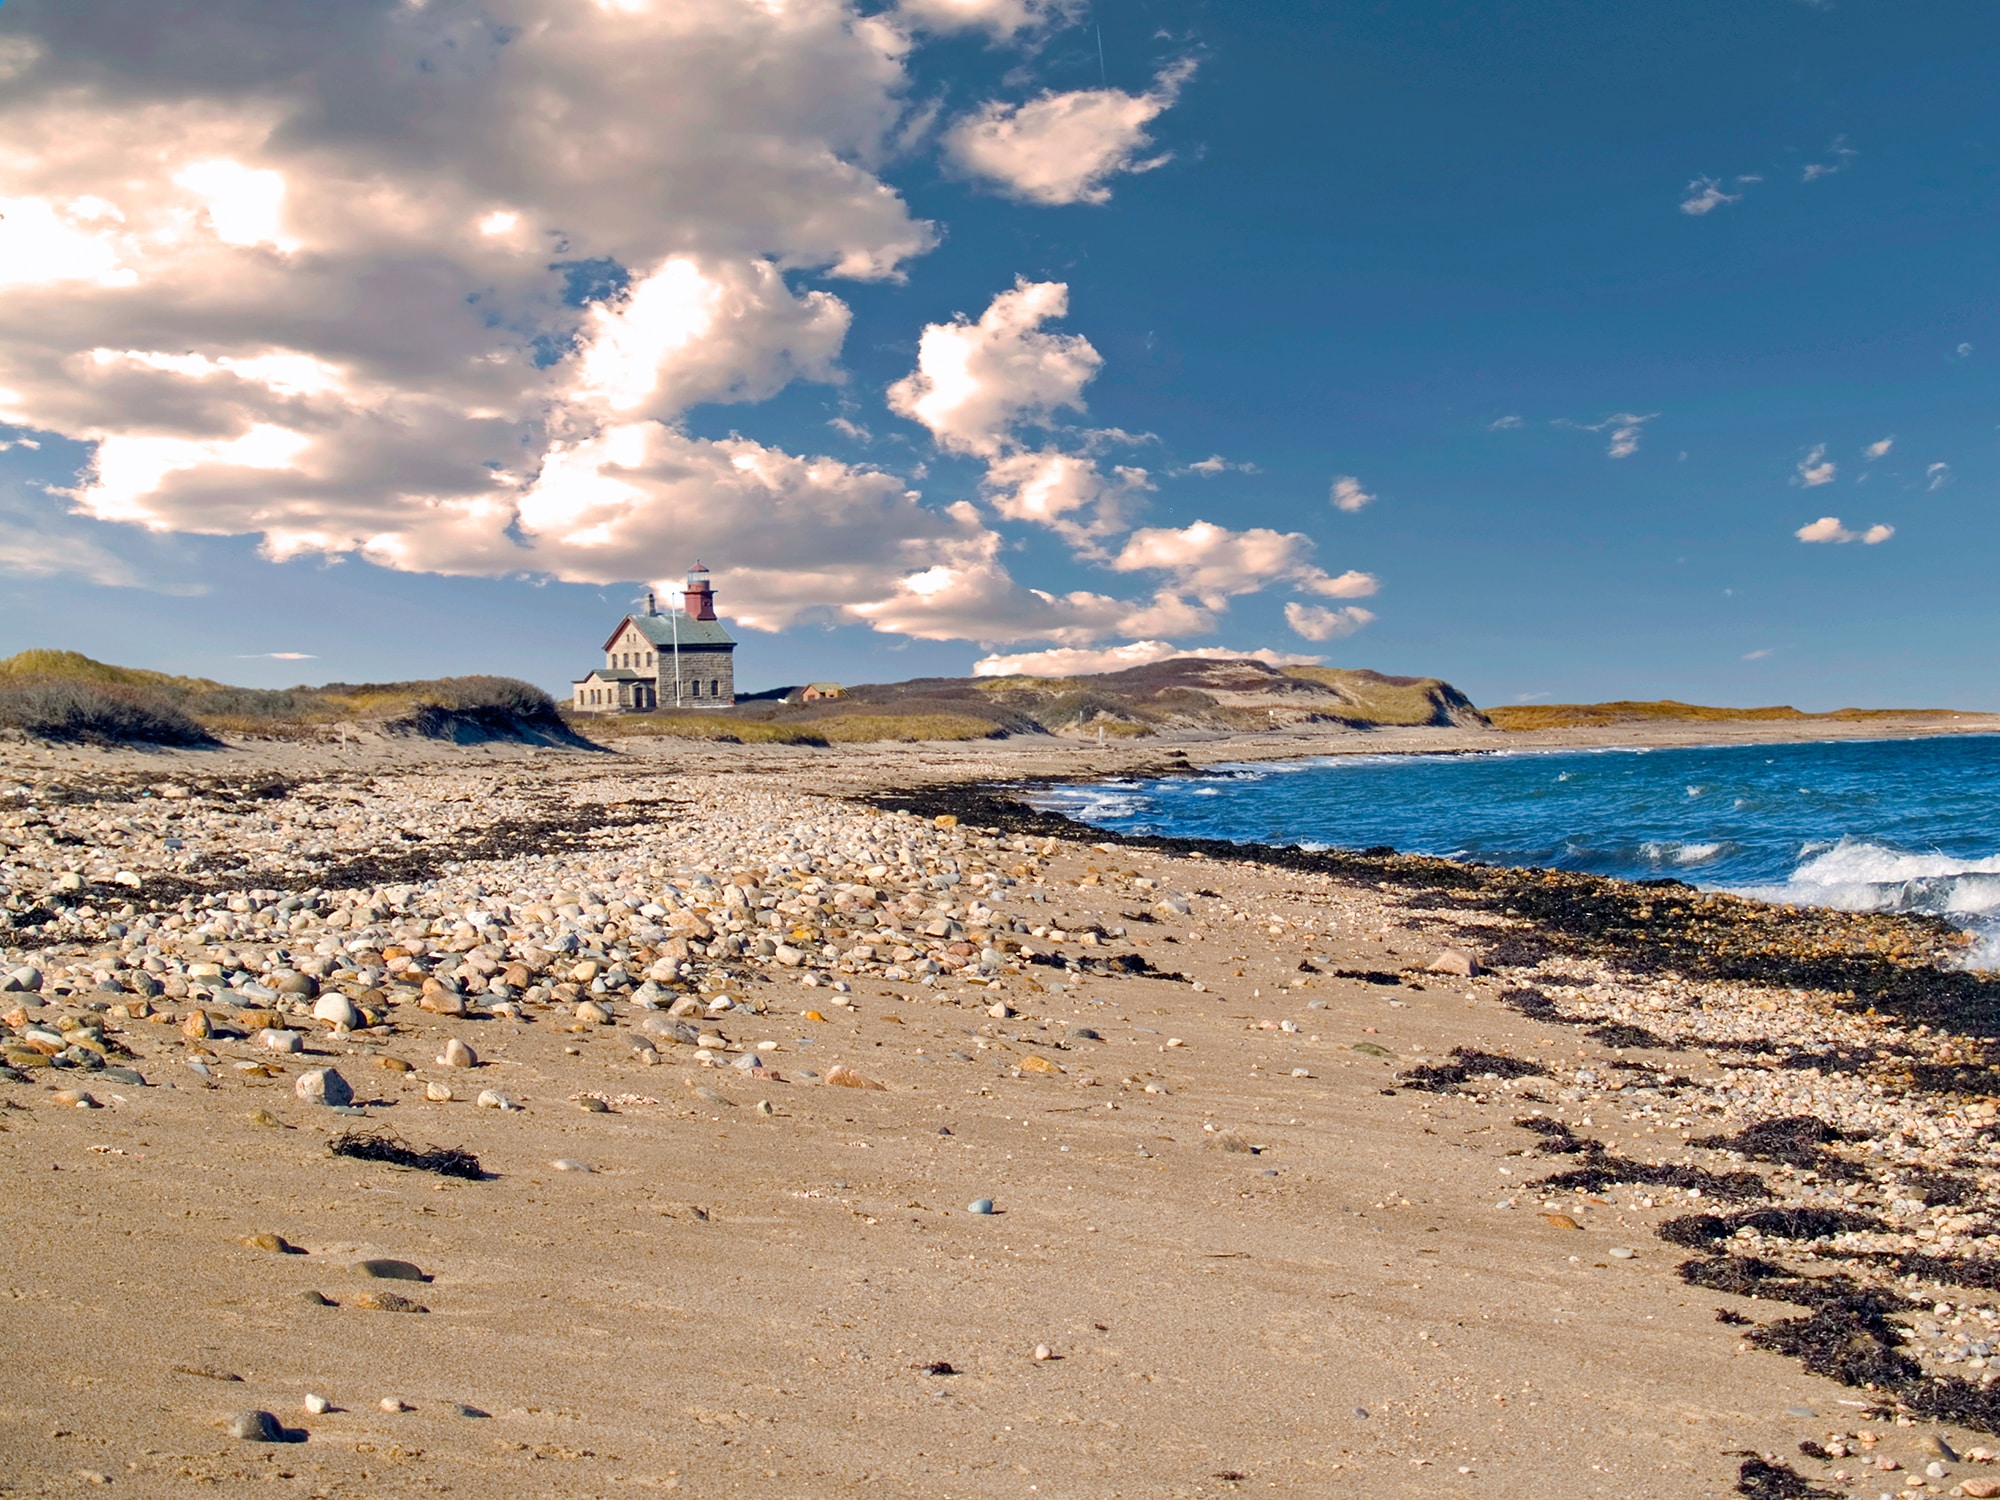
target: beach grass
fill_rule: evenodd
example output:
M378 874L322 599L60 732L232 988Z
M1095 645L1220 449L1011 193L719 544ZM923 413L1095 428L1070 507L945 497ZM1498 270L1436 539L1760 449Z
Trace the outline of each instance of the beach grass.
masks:
M974 740L995 737L1005 732L992 721L968 715L947 713L829 713L806 718L782 720L759 714L726 712L662 713L571 717L570 722L577 731L599 740L663 737L726 743L825 746L836 744Z

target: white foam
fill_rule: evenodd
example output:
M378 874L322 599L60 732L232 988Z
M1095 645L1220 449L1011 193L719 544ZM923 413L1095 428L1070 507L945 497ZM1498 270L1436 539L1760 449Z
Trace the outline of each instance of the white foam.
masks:
M1864 839L1846 837L1834 843L1808 845L1789 882L1738 889L1740 894L1779 903L1818 906L1844 911L1922 914L1947 918L1980 938L1962 962L1969 968L2000 968L2000 855L1975 858L1932 852L1919 854L1898 850Z
M1726 842L1686 842L1666 840L1645 842L1639 846L1639 853L1654 866L1669 865L1686 868L1710 862L1725 852L1731 846Z

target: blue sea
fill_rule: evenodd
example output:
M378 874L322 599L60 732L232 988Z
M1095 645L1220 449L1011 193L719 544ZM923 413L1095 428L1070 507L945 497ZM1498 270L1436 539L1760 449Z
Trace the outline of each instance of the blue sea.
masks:
M1671 876L1695 885L1775 901L1859 911L1919 912L1944 916L1980 937L1972 963L2000 968L2000 736L1690 748L1358 756L1215 767L1202 774L1046 788L1033 797L1036 804L1110 830L1292 845L1313 849L1374 847L1508 865L1553 867L1637 879Z

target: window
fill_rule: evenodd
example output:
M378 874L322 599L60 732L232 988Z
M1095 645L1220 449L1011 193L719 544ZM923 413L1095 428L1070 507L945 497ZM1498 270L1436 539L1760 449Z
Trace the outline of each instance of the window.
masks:
M697 679L692 682L691 687L691 692L692 696L697 697L701 696L701 682Z
M710 685L710 690L711 696L720 696L720 684L719 680L711 680Z

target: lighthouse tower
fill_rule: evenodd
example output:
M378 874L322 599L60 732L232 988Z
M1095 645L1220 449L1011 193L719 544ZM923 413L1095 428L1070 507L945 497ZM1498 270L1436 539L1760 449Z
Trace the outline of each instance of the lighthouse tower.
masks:
M714 598L710 571L698 559L687 575L685 595L686 614L690 620L713 621L717 618L714 609Z

